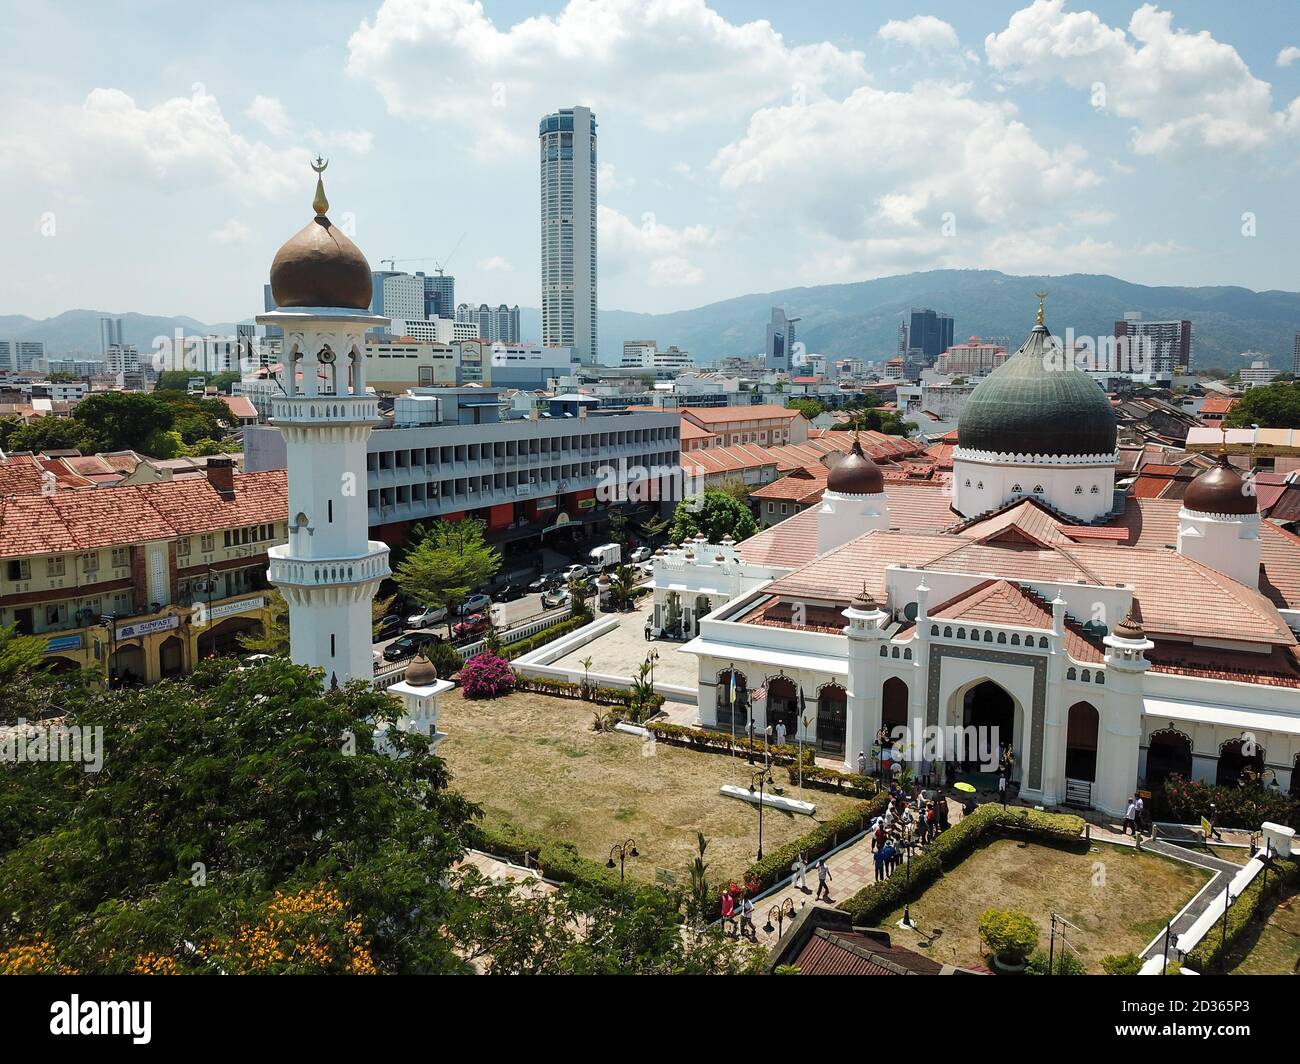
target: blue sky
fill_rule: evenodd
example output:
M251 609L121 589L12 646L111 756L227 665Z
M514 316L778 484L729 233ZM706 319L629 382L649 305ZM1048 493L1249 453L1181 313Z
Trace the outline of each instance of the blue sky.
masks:
M1296 290L1300 223L1300 25L1294 0L1233 5L1214 2L829 3L621 0L527 3L511 0L368 0L364 2L18 4L4 0L0 51L0 194L6 206L6 254L0 257L0 312L45 316L73 307L192 315L206 321L241 319L260 310L260 287L274 249L309 218L313 183L306 159L318 149L332 159L326 182L336 221L345 212L373 266L383 258L451 258L460 299L538 305L536 118L553 107L590 103L600 123L600 305L663 312L734 295L947 266L999 268L1012 273L1106 272L1144 283L1238 285Z

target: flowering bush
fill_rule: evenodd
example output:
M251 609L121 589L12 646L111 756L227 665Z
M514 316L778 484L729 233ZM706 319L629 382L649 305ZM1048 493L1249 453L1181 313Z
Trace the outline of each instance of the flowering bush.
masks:
M1201 816L1208 816L1210 804L1216 805L1219 816L1218 826L1258 830L1262 822L1269 821L1296 827L1300 826L1300 803L1284 794L1259 786L1233 787L1213 785L1185 779L1175 774L1167 778L1162 789L1158 812L1180 823L1198 823Z
M508 661L487 650L468 660L460 671L459 678L465 698L494 698L513 691L515 684L515 677Z

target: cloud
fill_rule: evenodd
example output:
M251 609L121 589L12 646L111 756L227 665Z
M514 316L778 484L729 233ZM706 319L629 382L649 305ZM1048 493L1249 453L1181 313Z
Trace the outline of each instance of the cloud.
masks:
M348 41L347 73L375 85L390 113L465 128L480 154L521 147L530 140L538 118L561 104L581 103L600 113L616 110L622 121L661 131L687 126L742 120L756 107L794 98L819 99L828 92L844 91L867 80L863 55L825 42L792 46L766 21L734 24L698 0L570 0L557 14L537 15L500 29L475 0L386 0L372 19L364 20Z
M508 260L501 256L492 256L478 261L478 267L483 270L489 272L508 273L513 272L514 268L512 264Z
M1279 51L1276 61L1276 65L1280 67L1288 67L1294 64L1298 60L1300 60L1300 47L1294 46L1287 46Z
M636 184L636 178L625 178L620 176L613 164L606 162L598 163L597 186L600 193L622 190L632 187Z
M1131 16L1127 31L1107 25L1092 11L1065 12L1063 0L1037 0L1011 16L1005 31L989 34L984 44L991 67L1015 82L1042 82L1056 80L1089 93L1095 107L1134 121L1133 148L1139 154L1156 154L1188 147L1254 149L1266 146L1287 123L1284 115L1273 111L1270 84L1255 77L1236 50L1207 33L1173 29L1171 14L1146 3Z
M890 20L878 30L877 37L883 40L913 48L919 51L941 50L946 51L955 50L959 43L956 31L952 25L934 16L919 15L906 20Z
M254 97L245 113L274 136L283 137L288 135L292 128L283 104L278 98L259 95Z
M696 225L677 228L661 224L651 212L643 214L639 225L620 212L604 206L598 206L599 259L602 276L627 273L655 287L676 287L701 283L704 273L689 256L691 252L714 246L718 238L718 232L710 226Z
M210 236L216 242L226 244L238 244L248 242L252 236L252 230L245 224L233 218L227 220L220 228L211 232Z

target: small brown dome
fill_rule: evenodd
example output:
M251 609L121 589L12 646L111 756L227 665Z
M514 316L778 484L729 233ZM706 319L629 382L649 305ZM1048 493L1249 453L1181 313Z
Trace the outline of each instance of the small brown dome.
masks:
M1115 627L1113 634L1117 638L1134 641L1141 641L1145 639L1145 631L1131 612Z
M859 441L855 439L852 447L848 453L836 463L830 471L827 482L827 490L840 494L859 495L874 495L884 491L883 473L873 460L864 454Z
M1257 500L1252 483L1230 464L1225 453L1216 464L1202 473L1188 486L1183 499L1184 508L1193 512L1223 515L1242 515L1258 513Z
M372 279L369 264L360 250L341 229L332 225L327 217L321 215L316 217L279 249L274 258L270 272L272 294L277 307L321 307L369 310L372 298Z
M419 651L408 666L403 679L409 686L420 687L432 686L438 679L437 669L425 655L423 651Z

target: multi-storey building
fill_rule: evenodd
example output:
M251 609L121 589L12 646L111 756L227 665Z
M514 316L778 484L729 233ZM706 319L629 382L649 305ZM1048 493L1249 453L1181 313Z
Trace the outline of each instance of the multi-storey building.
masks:
M694 368L690 353L682 350L673 345L665 350L658 350L656 340L624 341L622 356L621 367L625 369L641 369L654 372L658 375L673 376L680 372Z
M423 278L425 298L425 317L430 319L439 318L455 318L455 277L440 271L432 275L417 273L416 276Z
M0 340L0 370L8 370L17 372L30 370L38 366L45 367L45 346L43 341Z
M925 365L932 365L942 353L952 346L954 337L954 322L950 315L942 314L928 308L912 308L909 317L906 350L920 352L924 359Z
M1121 347L1121 353L1128 362L1128 366L1109 367L1113 369L1127 370L1130 375L1157 381L1170 380L1179 366L1192 370L1194 356L1192 332L1192 323L1188 320L1144 321L1140 312L1126 312L1123 320L1114 322L1114 336L1117 341L1126 341Z
M940 374L971 377L986 375L1006 361L1009 355L1004 346L994 341L983 340L979 337L973 336L963 343L950 345L938 358L935 367Z
M449 344L403 338L389 341L367 342L365 346L366 372L368 384L378 393L398 395L411 388L458 384L458 361L456 348Z
M268 547L287 539L286 484L284 471L238 474L230 458L209 459L207 476L83 490L49 490L50 480L32 459L16 455L0 465L6 487L18 490L0 502L0 625L16 625L20 632L45 637L46 656L58 667L84 667L122 682L150 682L187 673L201 657L239 651L239 636L258 631L269 619L266 575Z
M541 215L542 339L545 347L572 347L583 365L597 363L597 125L591 110L581 106L562 109L543 118L539 124Z
M802 319L796 318L787 318L783 308L773 307L771 311L771 318L766 328L765 359L765 368L772 372L787 372L791 369L796 341L795 324Z

